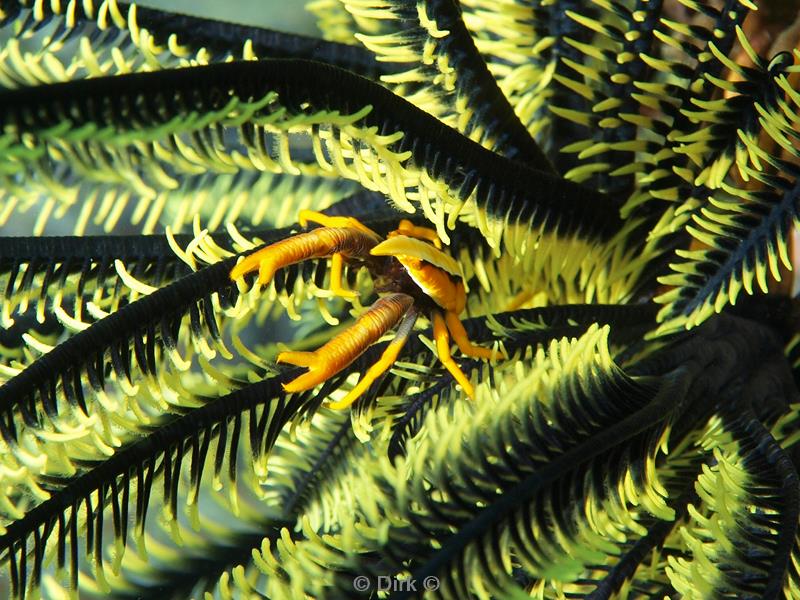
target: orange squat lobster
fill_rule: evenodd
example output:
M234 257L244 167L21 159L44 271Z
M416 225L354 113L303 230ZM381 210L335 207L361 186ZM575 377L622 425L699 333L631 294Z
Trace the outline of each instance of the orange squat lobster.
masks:
M309 368L307 372L282 386L287 393L308 390L325 381L349 365L388 331L399 323L397 333L380 358L342 400L330 404L331 408L342 409L353 403L378 378L393 365L407 340L419 314L423 311L432 319L437 352L440 360L470 398L474 397L474 388L449 353L451 335L462 353L471 357L486 359L501 358L502 354L472 344L459 318L467 300L459 266L454 259L440 250L441 242L433 229L415 226L406 219L384 239L354 218L329 216L317 212L304 210L300 212L299 221L304 228L310 220L323 226L272 244L245 257L229 272L232 281L252 272L259 271L258 284L267 285L278 269L310 259L331 258L331 294L351 298L356 292L342 288L342 269L344 262L368 268L373 278L375 291L382 296L347 329L313 352L281 352L276 361Z

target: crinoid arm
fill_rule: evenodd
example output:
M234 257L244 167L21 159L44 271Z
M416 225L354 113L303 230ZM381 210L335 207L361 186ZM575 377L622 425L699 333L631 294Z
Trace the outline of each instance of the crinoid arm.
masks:
M325 381L349 365L382 336L400 321L413 305L413 298L407 294L397 293L381 297L363 314L357 320L354 325L336 336L316 351L310 352L285 352L278 354L277 363L286 363L308 368L308 372L283 385L286 392L297 392L310 389ZM409 324L404 322L402 330L403 336L396 348L398 354L408 334L403 332L413 326L413 321ZM365 377L372 377L373 382L386 368L371 375L371 369ZM378 363L383 364L384 356ZM356 399L354 397L344 407Z
M278 269L310 259L325 258L339 254L345 257L361 258L370 256L370 250L379 242L379 238L359 229L347 227L324 227L298 234L260 249L245 257L230 272L231 281L255 271L259 272L258 282L262 285L268 284Z

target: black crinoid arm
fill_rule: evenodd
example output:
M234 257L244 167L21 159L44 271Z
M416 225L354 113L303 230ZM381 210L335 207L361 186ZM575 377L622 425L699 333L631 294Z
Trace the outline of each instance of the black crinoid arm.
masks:
M550 2L475 0L317 0L305 6L316 21L316 36L283 33L279 16L266 28L248 22L238 1L228 3L228 20L111 0L0 1L0 557L3 597L437 598L800 598L800 397L800 317L793 282L800 162L799 28L767 2L757 8L750 0L561 0ZM336 374L307 392L287 393L283 386L304 370L275 363L279 352L320 349L376 301L376 286L357 260L343 266L342 283L355 297L333 296L327 258L285 266L263 287L251 273L233 282L229 273L240 257L298 233L303 209L356 219L383 238L404 220L436 232L466 287L466 308L459 316L470 342L496 351L492 360L465 357L453 343L452 356L475 390L471 401L438 359L432 324L421 316L396 362L347 410L333 410L391 344L389 334Z

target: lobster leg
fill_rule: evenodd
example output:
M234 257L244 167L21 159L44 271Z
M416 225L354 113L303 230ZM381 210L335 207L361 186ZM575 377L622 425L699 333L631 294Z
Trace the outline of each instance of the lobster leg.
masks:
M442 363L460 385L469 398L474 399L474 388L461 369L453 359L450 352L450 337L444 317L440 311L433 311L433 321L434 337L439 358Z
M298 221L302 227L306 227L310 221L331 228L347 228L356 229L379 240L380 236L353 217L335 216L329 216L317 211L304 209L299 212ZM346 289L342 284L342 277L344 258L342 253L334 253L331 258L330 293L335 296L352 298L358 295L356 291Z
M400 220L399 227L387 235L388 239L399 235L432 242L437 249L441 249L442 245L440 238L434 229L415 225L407 219Z
M330 293L335 296L352 298L357 296L359 294L354 290L347 290L342 284L342 276L344 259L342 253L336 253L331 256Z
M381 238L377 233L367 227L357 219L352 217L336 216L330 216L320 212L307 209L304 209L299 212L298 221L301 226L306 227L309 222L317 223L325 227L340 228L348 228L357 229L368 235L378 238Z
M496 352L490 349L474 345L469 339L466 331L457 314L452 311L446 311L445 316L445 321L448 329L462 354L475 358L479 358L489 360L506 358L505 354L501 352Z

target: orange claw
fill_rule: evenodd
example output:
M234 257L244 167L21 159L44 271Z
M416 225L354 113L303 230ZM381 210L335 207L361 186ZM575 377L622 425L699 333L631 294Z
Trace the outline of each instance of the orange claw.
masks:
M349 228L356 229L379 240L378 234L362 224L359 220L352 217L336 216L329 216L317 211L304 209L299 212L298 221L301 226L306 227L309 222L317 223L329 228ZM347 289L342 285L343 257L342 253L333 253L331 259L330 294L345 298L353 298L357 296L357 291Z
M337 335L320 348L313 352L283 352L278 355L277 362L286 363L308 368L308 372L283 385L285 392L297 392L310 389L325 381L349 365L390 329L394 327L413 305L413 298L407 294L395 293L378 299L366 312L359 317L354 325Z
M326 258L338 253L346 257L368 257L372 248L381 240L359 229L349 228L323 227L307 232L298 234L265 247L248 255L233 268L229 274L232 281L254 271L259 270L258 284L265 285L269 283L278 269L313 258Z
M360 397L372 384L376 380L395 363L412 330L418 314L412 309L405 316L394 339L390 342L378 361L372 365L369 369L360 379L357 384L345 397L338 401L330 403L328 406L333 409L343 409L348 407Z

